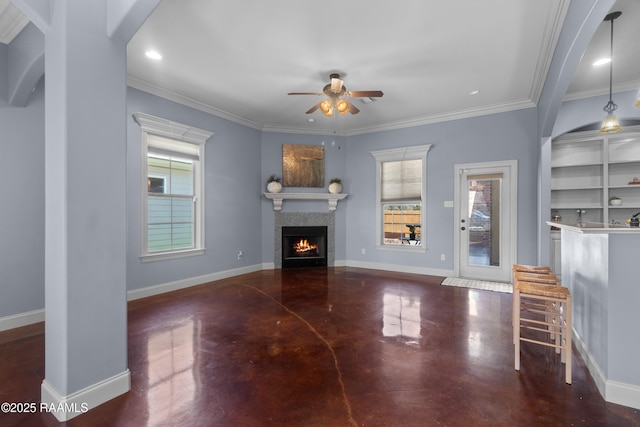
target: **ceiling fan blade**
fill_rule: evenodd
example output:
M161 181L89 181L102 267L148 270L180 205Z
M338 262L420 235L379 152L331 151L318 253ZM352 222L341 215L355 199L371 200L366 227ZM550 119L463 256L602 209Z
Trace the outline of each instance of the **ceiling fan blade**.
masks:
M324 95L324 93L314 92L291 92L287 94L290 95L314 95L319 96Z
M315 105L307 111L306 110L306 114L310 114L314 112L319 108L321 103L318 103Z
M348 92L348 96L353 97L381 97L383 96L383 92L378 90L376 91L354 91Z
M352 104L353 103L348 102L348 111L352 114L356 114L360 112L360 110Z

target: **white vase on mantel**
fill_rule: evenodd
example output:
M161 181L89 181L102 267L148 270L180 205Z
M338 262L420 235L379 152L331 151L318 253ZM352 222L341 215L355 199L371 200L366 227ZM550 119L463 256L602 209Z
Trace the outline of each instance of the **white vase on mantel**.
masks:
M343 190L342 185L343 184L339 183L334 182L329 184L328 189L329 193L334 194L340 194L342 191Z
M278 193L280 192L282 188L282 184L280 182L274 181L272 181L267 184L267 188L268 192L273 193Z

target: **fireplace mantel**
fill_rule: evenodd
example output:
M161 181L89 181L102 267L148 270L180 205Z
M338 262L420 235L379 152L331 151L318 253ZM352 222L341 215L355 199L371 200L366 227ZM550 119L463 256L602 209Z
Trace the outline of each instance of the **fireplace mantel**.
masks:
M338 201L345 198L349 195L345 193L336 194L326 193L264 193L265 197L273 201L274 211L281 211L283 200L287 199L306 200L328 200L329 211L336 211Z

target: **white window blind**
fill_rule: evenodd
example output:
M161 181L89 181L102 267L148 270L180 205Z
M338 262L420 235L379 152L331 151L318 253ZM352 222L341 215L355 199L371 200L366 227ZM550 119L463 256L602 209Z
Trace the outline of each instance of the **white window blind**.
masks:
M411 160L390 161L381 163L381 199L383 202L417 200L421 200L422 190L422 159L413 159Z
M193 160L199 160L200 148L198 144L195 144L162 137L154 134L148 134L147 139L148 153L169 156L178 156Z

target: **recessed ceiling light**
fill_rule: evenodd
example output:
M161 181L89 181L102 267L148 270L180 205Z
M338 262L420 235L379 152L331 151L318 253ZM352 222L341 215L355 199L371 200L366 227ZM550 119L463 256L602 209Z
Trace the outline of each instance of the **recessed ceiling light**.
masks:
M611 58L602 58L596 61L591 65L595 66L599 66L607 64L611 62Z
M146 56L151 59L158 60L162 59L162 55L157 51L153 50L149 50L145 52L145 54Z
M476 95L481 91L479 90L472 90L467 93L470 95Z
M309 118L306 120L310 123L316 122L315 121L315 119L313 118Z

